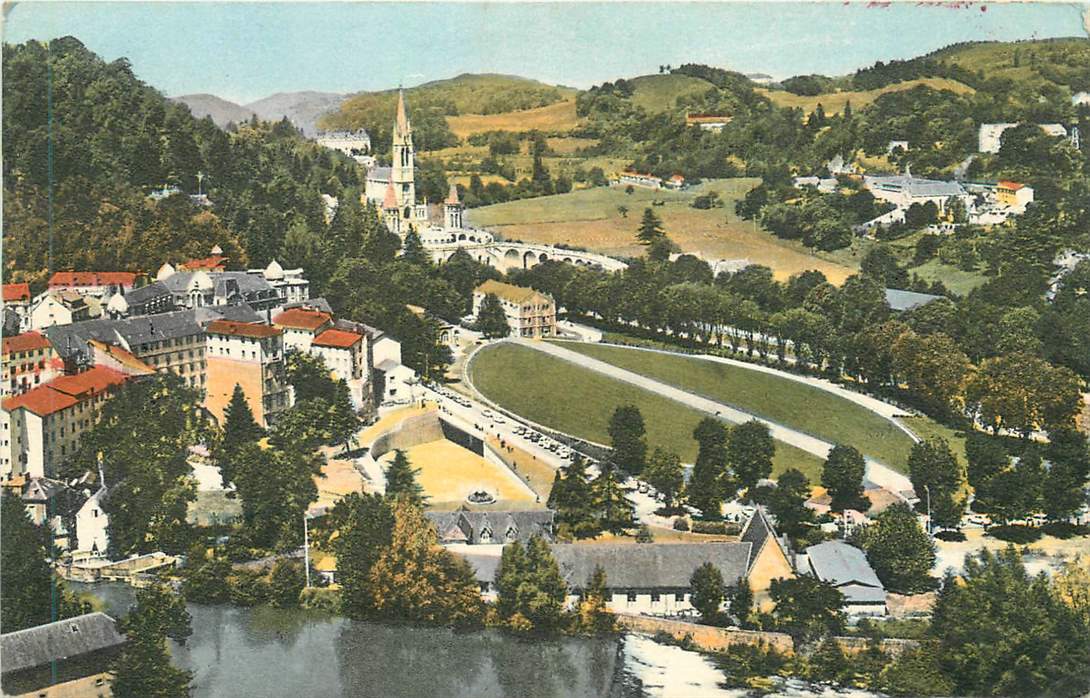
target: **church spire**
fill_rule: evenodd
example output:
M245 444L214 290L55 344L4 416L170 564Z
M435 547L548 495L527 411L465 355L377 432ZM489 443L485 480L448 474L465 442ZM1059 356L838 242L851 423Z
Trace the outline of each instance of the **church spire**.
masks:
M403 136L409 133L410 128L405 105L404 94L403 90L399 88L396 121L396 130L398 134Z

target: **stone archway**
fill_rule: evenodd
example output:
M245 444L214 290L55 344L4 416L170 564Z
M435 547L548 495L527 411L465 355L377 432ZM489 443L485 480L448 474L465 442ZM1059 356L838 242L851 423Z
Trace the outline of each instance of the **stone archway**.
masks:
M523 268L527 269L537 264L538 260L536 254L531 250L527 250L522 256Z

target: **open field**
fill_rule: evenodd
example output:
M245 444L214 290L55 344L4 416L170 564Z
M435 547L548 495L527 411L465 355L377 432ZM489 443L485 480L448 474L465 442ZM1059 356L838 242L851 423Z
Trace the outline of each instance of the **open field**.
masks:
M682 74L654 74L636 77L628 81L634 89L631 99L632 104L649 112L660 112L672 109L676 106L678 97L704 93L715 88L712 84L702 79Z
M474 133L496 130L519 131L539 130L552 132L567 131L579 125L581 120L576 113L574 97L542 107L522 111L483 115L477 114L464 114L447 117L447 123L453 133L460 138L465 138Z
M834 283L840 283L856 270L849 265L815 257L802 244L778 239L749 221L740 220L733 212L734 203L759 182L756 178L739 178L707 181L691 189L678 192L637 188L629 195L620 187L600 187L558 195L504 203L469 210L469 219L475 225L492 229L509 239L550 244L562 243L617 256L635 256L643 253L643 248L635 243L634 234L643 210L655 201L665 202L654 208L670 237L685 251L699 254L708 259L747 259L752 263L770 266L781 281L793 274L810 269L820 270ZM724 201L724 207L705 210L694 209L688 204L696 195L716 190ZM620 206L628 207L627 217L617 210Z
M697 448L691 433L704 414L669 399L526 347L506 343L483 348L476 355L471 365L473 384L488 398L519 415L554 429L600 443L608 443L608 421L615 408L629 403L638 406L646 422L648 448L662 447L675 452L686 462L694 462ZM813 481L820 477L822 460L804 451L778 442L773 473L793 467L802 471Z
M848 400L813 386L761 372L700 359L605 345L564 342L565 348L700 395L831 442L852 445L865 454L901 471L905 471L912 440L906 433L886 419Z
M857 110L885 93L909 90L921 85L937 90L948 90L961 94L973 93L974 89L957 81L944 78L929 77L901 82L873 90L861 91L846 91L810 96L797 95L786 91L761 89L756 90L770 98L777 106L784 107L800 108L807 113L813 111L820 102L826 114L839 114L850 100L853 110Z
M465 502L465 498L475 490L484 490L496 497L497 503L523 509L535 507L535 497L524 487L519 484L513 475L503 467L489 462L471 451L443 438L408 448L405 453L413 467L419 469L417 480L429 498L428 505L437 508L453 508ZM396 454L392 451L382 456L383 467L387 467Z

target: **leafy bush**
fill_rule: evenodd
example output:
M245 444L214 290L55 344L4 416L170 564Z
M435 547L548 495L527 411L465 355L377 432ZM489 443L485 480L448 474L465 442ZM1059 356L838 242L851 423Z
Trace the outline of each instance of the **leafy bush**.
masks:
M673 522L673 526L674 530L681 531L690 531L689 521L683 517L676 517Z

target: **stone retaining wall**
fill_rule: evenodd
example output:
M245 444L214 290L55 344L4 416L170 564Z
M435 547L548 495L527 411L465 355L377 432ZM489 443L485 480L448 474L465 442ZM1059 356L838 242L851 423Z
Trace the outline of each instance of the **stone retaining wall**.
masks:
M697 646L708 651L722 651L731 646L741 644L773 648L784 654L794 654L794 646L791 637L785 633L722 628L681 621L638 615L616 614L618 625L632 632L651 635L660 632L666 632L678 640L688 635ZM881 650L894 657L919 645L918 641L903 639L886 639L881 641ZM866 650L869 644L867 638L851 637L837 637L836 640L846 654L852 655Z

